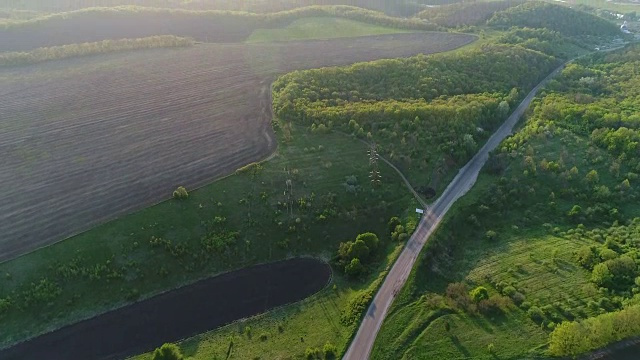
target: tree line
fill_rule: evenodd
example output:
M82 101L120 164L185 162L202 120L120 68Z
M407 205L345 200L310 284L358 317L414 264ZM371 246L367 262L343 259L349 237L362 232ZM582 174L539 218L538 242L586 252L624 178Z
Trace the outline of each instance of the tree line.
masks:
M594 350L635 335L640 334L640 305L636 305L614 312L604 314L578 322L563 322L550 334L549 353L554 356L570 356L574 357L589 351Z
M137 49L143 49L169 47L186 47L194 45L194 39L179 37L168 35L142 38L134 39L106 40L97 42L74 44L42 48L40 48L27 52L6 52L0 53L0 67L34 64L52 60L59 60L74 57L100 54Z

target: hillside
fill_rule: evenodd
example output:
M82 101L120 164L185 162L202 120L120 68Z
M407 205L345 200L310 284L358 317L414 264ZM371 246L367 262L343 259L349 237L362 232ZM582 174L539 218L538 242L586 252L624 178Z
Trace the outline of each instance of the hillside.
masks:
M189 1L177 0L156 0L152 1L142 0L93 0L89 2L83 1L49 0L45 2L38 0L22 0L18 2L11 0L0 0L0 8L14 8L26 10L34 10L46 12L58 12L76 10L89 7L109 7L133 5L160 8L167 8L193 10L218 10L245 11L257 13L268 13L291 10L297 8L315 5L350 5L383 12L395 15L408 16L417 12L420 6L413 1L401 0L377 0L373 1L367 0L246 0L242 1L228 0L193 0Z
M346 67L300 71L285 75L274 82L274 111L280 119L324 131L335 129L376 143L380 152L396 164L425 196L430 197L441 191L462 164L468 160L519 100L519 94L524 94L560 63L560 59L527 49L519 45L487 44L479 48L460 53L380 61Z
M478 25L483 25L495 13L523 3L523 0L499 0L501 1L482 2L458 3L425 9L416 15L418 17L442 26L450 27L454 27Z
M453 209L430 242L382 329L374 353L374 359L399 358L455 358L464 356L481 359L562 356L574 356L624 338L639 335L637 325L640 284L640 254L637 235L640 228L638 198L640 119L636 114L638 107L638 77L635 70L640 64L640 47L633 47L611 54L597 54L569 65L537 100L521 129L503 143L490 159L476 186ZM587 320L579 325L574 321Z
M129 6L108 8L90 8L63 13L43 16L27 20L5 20L0 23L0 51L26 51L41 47L47 47L77 43L94 42L110 39L138 38L162 35L170 35L193 38L198 41L207 42L242 42L257 29L284 27L299 19L313 17L333 17L352 20L370 24L408 30L436 30L437 26L420 20L391 17L379 12L348 6L311 6L288 11L266 14L257 14L245 12L211 11L194 11L178 9L161 9ZM92 31L80 32L75 29L91 26Z
M620 33L618 28L615 24L594 15L572 9L564 6L537 1L531 1L505 10L497 13L488 21L488 25L496 28L505 29L515 26L519 27L544 28L561 33L562 35L578 37L589 36L609 36L616 35Z

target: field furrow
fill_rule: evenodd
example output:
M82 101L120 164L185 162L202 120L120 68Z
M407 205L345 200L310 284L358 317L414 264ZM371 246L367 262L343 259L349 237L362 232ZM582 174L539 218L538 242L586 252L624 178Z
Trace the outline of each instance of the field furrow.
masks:
M225 175L244 165L267 157L275 148L271 127L269 81L278 74L294 70L443 51L461 46L474 40L472 36L442 33L422 33L269 44L207 44L185 49L157 49L56 61L40 65L0 71L0 94L3 100L0 106L0 181L5 187L0 196L0 262L40 247L58 241L106 221L168 198L179 184L192 189Z

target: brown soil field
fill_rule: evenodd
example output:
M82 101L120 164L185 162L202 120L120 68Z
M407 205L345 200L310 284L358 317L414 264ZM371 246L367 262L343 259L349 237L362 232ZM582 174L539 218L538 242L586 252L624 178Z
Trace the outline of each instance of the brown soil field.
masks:
M26 25L4 29L0 28L0 52L9 51L28 51L36 48L78 43L102 41L108 39L139 38L157 35L172 35L186 37L191 37L199 41L208 42L242 42L257 28L262 25L249 17L239 16L211 15L194 15L187 13L152 12L143 14L124 12L89 13L69 18L58 17L32 25ZM77 29L86 29L81 31Z
M166 199L179 184L191 189L204 185L245 165L265 158L277 148L271 126L270 80L276 75L294 70L445 51L470 43L476 37L447 33L419 33L315 41L266 44L203 44L191 48L146 50L50 62L42 65L0 71L0 183L3 187L0 197L0 261L4 261L86 230L98 224Z
M119 359L150 351L166 342L173 342L214 329L225 324L262 313L274 308L299 301L321 290L330 281L331 269L327 263L309 258L302 258L255 266L214 277L66 327L41 336L7 349L0 351L0 358L6 360L39 359L57 360L82 359Z

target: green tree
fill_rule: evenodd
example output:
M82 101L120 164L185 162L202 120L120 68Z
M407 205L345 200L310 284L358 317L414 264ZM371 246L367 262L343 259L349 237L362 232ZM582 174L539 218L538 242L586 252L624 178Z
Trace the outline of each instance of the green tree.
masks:
M510 110L510 108L509 103L505 100L504 100L499 104L498 109L498 114L502 119L506 118Z
M323 347L324 359L329 360L336 359L337 355L337 347L331 343L327 342Z
M549 354L555 356L567 356L574 357L587 351L588 347L586 342L588 338L585 333L585 330L580 323L568 322L563 322L558 325L550 335L549 350Z
M173 198L178 199L184 199L188 198L189 195L188 192L185 187L181 186L179 186L173 193Z
M350 276L357 276L361 274L364 270L364 266L363 266L360 261L357 257L352 259L350 263L345 266L345 273Z
M485 300L489 298L488 290L484 287L483 286L479 286L471 291L470 294L471 297L474 302L478 303L483 300Z
M497 233L495 231L491 230L490 230L485 233L485 238L489 240L495 240L497 237Z
M358 235L356 238L356 242L360 240L361 241L363 241L370 250L370 251L374 251L378 248L379 240L376 234L369 232Z
M345 241L347 242L342 242L339 244L338 255L341 259L346 260L350 260L350 253L353 242L351 241Z
M170 343L164 343L160 348L156 348L152 356L152 360L181 360L184 358L178 346L174 344Z
M613 275L610 270L606 263L602 263L595 265L592 272L591 281L597 285L601 287L608 287L611 283L613 279Z
M599 176L597 171L595 170L591 170L585 177L586 181L591 184L594 184L599 182Z
M582 209L581 206L577 205L574 205L570 211L568 212L568 216L572 217L576 217L582 213Z
M391 217L388 223L388 228L390 233L394 232L397 226L402 224L399 218L394 216L395 217Z
M365 259L369 256L370 252L369 248L364 241L360 240L355 240L357 241L353 242L349 250L349 254L348 258L350 259L357 258L361 259Z
M630 189L631 187L630 183L628 179L625 179L621 184L621 189L625 191Z

